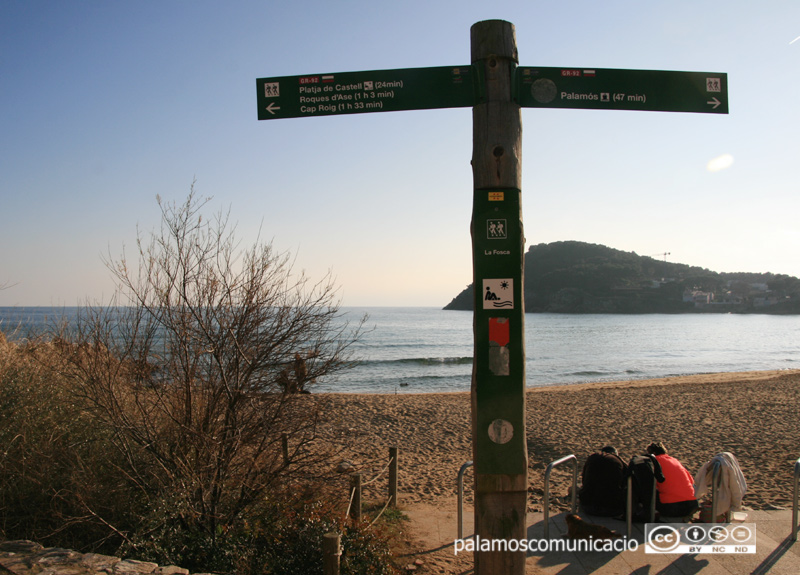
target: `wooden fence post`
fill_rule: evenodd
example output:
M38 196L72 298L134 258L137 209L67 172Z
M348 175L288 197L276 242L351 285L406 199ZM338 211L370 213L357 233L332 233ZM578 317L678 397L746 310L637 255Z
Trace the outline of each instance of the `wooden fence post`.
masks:
M389 470L389 487L388 485L389 493L390 505L397 507L399 503L398 494L399 449L396 447L389 447L389 454L390 459Z
M352 500L350 511L350 516L354 521L359 522L361 521L361 508L362 474L355 473L350 475L350 489Z
M285 431L281 435L281 442L283 458L285 465L289 465L290 461L288 445L288 435Z
M323 569L324 575L339 575L340 557L341 553L340 548L340 534L333 532L323 535Z

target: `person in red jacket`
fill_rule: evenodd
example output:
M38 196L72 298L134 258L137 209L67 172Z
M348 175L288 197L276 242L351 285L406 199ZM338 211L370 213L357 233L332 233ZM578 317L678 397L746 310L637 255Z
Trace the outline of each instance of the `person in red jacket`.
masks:
M650 444L647 448L648 453L656 457L661 467L665 480L657 484L657 497L656 508L661 516L672 517L686 517L691 515L700 507L694 493L694 481L692 476L686 468L675 458L669 455L663 443L658 442Z

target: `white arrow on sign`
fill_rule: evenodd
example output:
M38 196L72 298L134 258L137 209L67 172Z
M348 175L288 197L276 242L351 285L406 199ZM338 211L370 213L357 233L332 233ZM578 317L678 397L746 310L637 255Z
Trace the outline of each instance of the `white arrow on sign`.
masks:
M712 100L707 102L707 104L713 105L711 109L715 109L722 104L721 103L715 96Z
M280 111L280 107L275 105L275 102L271 102L269 106L265 109L269 112L274 115L278 109Z

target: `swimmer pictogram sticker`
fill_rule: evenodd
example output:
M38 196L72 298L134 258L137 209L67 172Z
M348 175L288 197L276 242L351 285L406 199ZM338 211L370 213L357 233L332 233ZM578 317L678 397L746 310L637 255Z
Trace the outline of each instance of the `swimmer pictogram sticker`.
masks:
M500 309L514 309L514 283L513 278L505 278L501 279L483 279L483 309L487 310Z

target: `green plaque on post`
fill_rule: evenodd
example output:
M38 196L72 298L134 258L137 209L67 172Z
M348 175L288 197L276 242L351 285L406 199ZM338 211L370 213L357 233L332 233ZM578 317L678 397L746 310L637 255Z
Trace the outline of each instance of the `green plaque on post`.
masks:
M519 400L525 389L524 359L525 355L522 263L523 253L520 213L520 189L493 190L475 190L472 225L475 285L475 340L480 343L475 350L477 422L476 433L477 450L482 456L475 461L476 473L510 475L526 473L527 461L525 457L524 403Z

